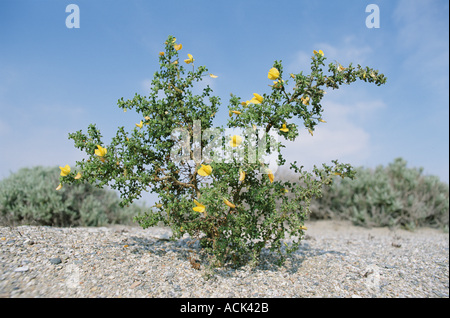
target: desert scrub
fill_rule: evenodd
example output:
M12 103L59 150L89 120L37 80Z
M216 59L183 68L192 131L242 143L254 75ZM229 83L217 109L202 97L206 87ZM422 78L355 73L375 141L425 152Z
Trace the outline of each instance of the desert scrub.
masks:
M55 191L55 183L59 182L59 177L61 170L57 167L46 167L39 166L31 168L23 168L4 179L0 180L0 224L5 225L19 225L23 224L34 225L65 226L101 226L109 224L131 224L134 216L139 214L140 206L134 206L127 208L120 208L118 195L111 190L101 189L87 183L76 184L65 187L59 191Z
M135 109L141 119L131 127L120 127L110 143L106 144L94 123L88 126L87 134L80 130L69 135L76 147L85 152L88 157L78 162L73 170L62 167L59 190L66 184L89 182L100 186L109 185L121 193L121 205L125 206L140 198L144 190L156 193L159 198L155 209L135 218L143 228L154 226L162 222L172 228L174 239L186 234L198 239L206 252L210 253L212 266L221 266L229 261L236 266L252 261L257 264L262 248L267 246L279 255L281 261L290 253L296 250L305 231L304 221L308 216L310 199L320 194L322 186L330 183L332 176L337 174L342 178L352 178L354 174L351 165L333 161L331 165L324 164L307 173L294 162L289 166L297 178L292 182L282 182L276 178L276 168L285 164L281 151L284 146L277 138L279 134L291 142L299 136L299 129L304 129L312 135L317 125L325 124L321 102L326 89L337 89L344 84L350 84L358 80L379 85L385 84L386 78L376 70L366 67L329 63L328 72L323 70L326 58L321 50L312 52L310 74L284 74L281 60L266 66L268 85L257 92L251 92L244 98L232 94L228 106L228 127L212 127L213 119L219 111L220 98L212 95L212 89L207 85L199 95L194 94L194 88L205 76L220 80L204 66L197 66L198 61L192 51L184 53L185 47L170 35L165 43L165 50L159 53L159 71L155 72L148 97L137 94L130 100L119 99L118 105L124 112ZM287 236L296 237L292 244L286 246L281 242ZM266 157L273 155L277 160L267 162ZM303 125L294 124L293 118L300 119Z
M385 167L381 165L373 169L361 167L355 169L356 177L352 181L336 179L331 186L323 189L321 197L314 200L311 206L311 218L320 219L342 219L351 220L354 224L371 227L376 226L400 227L411 230L423 226L443 229L448 231L449 221L449 185L440 181L438 177L423 174L423 168L408 168L405 159L398 158ZM285 179L289 179L287 174Z

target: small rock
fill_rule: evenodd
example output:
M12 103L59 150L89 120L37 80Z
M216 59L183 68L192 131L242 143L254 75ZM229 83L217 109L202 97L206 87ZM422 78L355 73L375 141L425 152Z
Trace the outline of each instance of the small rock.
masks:
M169 241L172 235L172 231L170 229L162 228L152 228L150 234L150 236L159 240L164 241Z
M153 234L153 237L158 239L159 240L165 241L169 241L171 236L171 234L169 233L157 233Z
M168 271L170 272L165 273L164 277L165 277L166 280L171 280L175 275L175 273Z
M182 290L180 286L176 284L172 287L174 287L174 291L179 292L183 291Z
M28 239L27 239L24 241L24 245L32 245L36 243L32 240Z
M13 271L16 272L25 272L29 270L29 267L27 266L22 266L17 268Z
M136 281L129 287L132 289L136 288L138 286L143 282L140 281Z
M57 258L53 258L49 259L50 263L53 264L60 264L62 261L59 257Z

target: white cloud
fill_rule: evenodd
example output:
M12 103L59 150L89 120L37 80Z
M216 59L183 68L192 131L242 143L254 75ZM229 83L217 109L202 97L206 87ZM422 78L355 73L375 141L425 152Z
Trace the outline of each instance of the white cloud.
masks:
M311 62L311 58L312 54L309 54L304 51L299 51L294 54L293 60L292 62L288 64L287 69L295 73L302 71L306 72L305 71L309 70L309 66Z
M375 100L363 90L355 92L346 92L345 97L341 92L331 91L333 100L329 99L328 94L322 102L324 109L323 118L327 123L317 125L312 137L300 122L300 135L295 142L285 141L286 148L281 151L287 162L287 168L290 162L297 161L298 165L303 165L309 170L315 165L319 166L323 163L331 164L331 160L337 159L341 162L347 162L356 165L368 159L371 155L373 150L370 133L365 126L378 112L386 107L385 103L380 100ZM325 65L336 61L345 66L350 63L363 65L372 52L371 46L358 44L356 37L348 36L343 38L339 47L326 43L317 43L313 45L316 50L322 50L327 58ZM288 65L288 71L297 73L301 70L309 74L312 52L298 51Z
M332 61L337 60L340 64L346 65L351 62L354 64L361 64L365 62L367 57L372 51L370 47L366 45L361 47L355 43L355 38L348 35L342 42L340 47L336 47L331 45L327 43L318 43L317 47L323 51L325 55L328 59L328 61Z
M327 59L325 62L326 65L336 61L340 63L344 66L348 65L351 61L352 65L362 64L366 61L368 56L372 53L371 47L367 45L362 46L357 43L357 39L352 36L347 36L342 39L339 47L323 42L314 43L314 48L317 50L322 50ZM287 68L288 70L296 73L300 71L310 71L311 58L314 52L300 50L295 53Z
M384 109L385 105L382 101L378 100L367 102L359 101L349 104L344 104L336 102L328 102L324 103L324 117L328 123L319 124L314 132L312 137L304 127L299 125L300 135L294 142L288 141L284 141L286 147L282 151L283 156L287 161L286 167L281 169L282 171L289 166L289 163L295 161L309 170L315 165L320 166L322 163L331 164L331 160L337 159L341 162L345 163L347 162L357 166L373 155L374 148L371 144L371 138L370 134L365 127L365 123L379 110Z
M401 65L408 74L409 78L413 77L425 85L428 85L434 89L438 88L448 95L448 63L449 59L448 36L448 2L436 1L418 1L404 0L399 2L393 16L398 27L397 46L399 53L403 53L404 57Z

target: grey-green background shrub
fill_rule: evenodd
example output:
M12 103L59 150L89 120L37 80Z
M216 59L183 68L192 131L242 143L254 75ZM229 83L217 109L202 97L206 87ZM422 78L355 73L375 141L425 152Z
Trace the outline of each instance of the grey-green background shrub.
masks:
M449 226L449 185L441 181L435 176L423 175L423 168L408 168L405 160L398 158L385 167L381 166L371 169L362 167L356 168L357 174L354 180L335 177L332 186L322 189L322 197L312 200L310 219L333 219L350 220L355 224L369 227L378 226L402 227L408 229L426 226L448 230ZM61 226L102 226L110 224L133 224L133 218L145 211L145 206L134 204L127 208L120 208L118 194L111 190L100 189L88 183L70 186L66 185L59 191L54 190L59 183L60 168L56 167L35 167L33 168L24 168L0 181L0 225L18 225L23 224ZM288 172L279 177L289 182L290 176Z
M23 224L34 225L67 226L102 226L110 224L132 224L134 216L138 215L144 207L134 204L127 208L120 208L118 194L111 190L100 189L88 183L73 185L65 185L60 191L54 190L59 183L60 168L56 167L45 167L39 166L31 168L24 168L4 179L0 180L0 225L19 225Z
M335 219L350 220L355 224L369 227L378 226L400 227L412 230L419 227L429 227L440 228L448 231L449 223L449 184L440 181L438 177L423 174L423 168L408 168L405 159L398 158L385 167L380 165L374 169L360 167L356 169L356 178L352 180L335 177L331 186L323 189L322 197L315 199L311 205L310 219ZM289 174L283 177L289 180Z

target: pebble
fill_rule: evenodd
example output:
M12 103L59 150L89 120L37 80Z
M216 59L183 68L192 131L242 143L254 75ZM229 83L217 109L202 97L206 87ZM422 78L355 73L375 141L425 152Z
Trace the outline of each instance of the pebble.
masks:
M63 261L59 258L52 258L48 260L51 262L49 263L54 264L59 264Z
M308 235L295 253L288 257L284 265L277 267L275 256L267 249L263 250L260 264L255 266L208 268L208 261L197 242L187 236L175 241L170 241L171 231L162 227L145 229L135 226L116 226L92 228L60 228L41 226L0 227L0 297L75 298L117 297L126 298L183 297L198 298L298 297L369 298L449 298L449 234L438 230L422 229L413 232L383 228L368 229L337 221L311 221L306 223ZM194 259L200 266L194 269L190 259Z
M25 272L29 270L29 267L27 266L22 266L17 268L13 271L16 272Z

